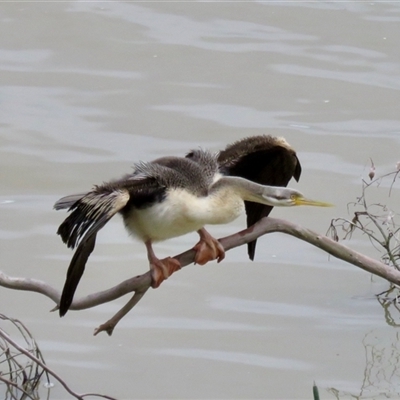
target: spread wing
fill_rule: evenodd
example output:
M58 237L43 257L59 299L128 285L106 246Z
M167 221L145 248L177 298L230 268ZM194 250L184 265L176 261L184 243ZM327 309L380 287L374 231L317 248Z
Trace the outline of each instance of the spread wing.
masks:
M88 193L68 196L62 198L53 205L56 210L68 208L71 213L60 226L57 232L68 247L76 249L69 266L59 306L60 317L65 315L71 305L75 291L84 272L87 261L95 246L96 236L99 230L118 212L127 212L130 206L143 207L155 201L158 197L163 195L165 188L159 185L155 179L143 177L136 179L133 175L122 180L98 186Z
M244 178L263 185L274 186L286 186L293 176L298 182L301 174L301 165L294 150L288 144L283 138L277 138L269 136L257 136L246 138L227 146L226 149L220 152L218 160L221 172L227 175L243 177ZM262 218L268 216L273 207L252 202L245 201L245 206L247 217L247 227L250 227ZM248 253L250 260L254 259L256 244L256 240L248 244Z

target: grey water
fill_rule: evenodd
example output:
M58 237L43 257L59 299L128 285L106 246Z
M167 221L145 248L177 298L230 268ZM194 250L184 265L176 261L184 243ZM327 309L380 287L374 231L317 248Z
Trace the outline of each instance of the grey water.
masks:
M361 179L367 176L371 157L379 175L393 170L400 159L400 5L394 2L37 2L0 3L0 269L10 276L36 278L61 290L71 254L55 233L65 214L51 209L58 197L90 189L92 185L126 174L134 162L164 155L180 155L199 146L215 151L242 137L261 134L284 136L297 151L304 170L300 182L290 184L310 197L336 204L332 209L275 209L272 214L325 234L333 217L351 218L347 205L361 193ZM245 247L231 250L223 262L185 268L155 290L149 291L139 304L120 322L111 338L104 334L93 337L93 331L126 303L128 297L88 310L68 313L63 319L48 311L54 307L53 301L38 294L0 288L0 312L23 321L38 341L47 363L74 391L103 393L121 399L160 398L224 398L311 399L314 380L319 387L321 398L400 398L399 345L397 326L390 325L374 295L386 287L384 282L313 247L281 233L260 238L255 262L248 261ZM130 239L117 217L102 230L77 294L82 296L103 289L148 269L144 245ZM195 234L157 244L156 251L161 258L190 248L196 241ZM346 244L377 259L381 256L361 234ZM229 225L209 228L218 238L244 228L244 218ZM399 191L395 186L390 200L384 184L376 197L398 205ZM55 382L51 399L69 398L61 386Z

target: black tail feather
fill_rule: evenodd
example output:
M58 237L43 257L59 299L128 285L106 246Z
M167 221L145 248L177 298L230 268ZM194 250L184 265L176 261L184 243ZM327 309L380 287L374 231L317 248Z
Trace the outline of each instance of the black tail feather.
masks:
M84 242L80 243L80 244L75 252L68 269L67 275L60 301L59 308L59 313L61 317L66 314L73 300L74 295L80 280L84 272L86 263L95 246L96 234L93 234L89 239Z

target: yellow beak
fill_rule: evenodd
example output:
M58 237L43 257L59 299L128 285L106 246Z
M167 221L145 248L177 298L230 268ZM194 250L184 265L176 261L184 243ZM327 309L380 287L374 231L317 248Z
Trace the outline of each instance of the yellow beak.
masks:
M299 205L304 205L322 207L333 207L334 205L330 203L322 202L309 199L305 198L296 198L294 201L296 206Z

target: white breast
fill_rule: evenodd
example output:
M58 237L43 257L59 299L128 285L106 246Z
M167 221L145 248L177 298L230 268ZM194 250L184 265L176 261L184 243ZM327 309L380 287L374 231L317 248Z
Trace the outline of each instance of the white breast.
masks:
M164 201L154 204L150 207L143 209L132 209L131 213L124 218L126 226L129 232L145 241L149 239L153 241L159 241L174 237L180 236L190 232L196 231L208 224L223 224L231 222L239 216L244 210L244 204L242 199L231 190L227 189L219 192L211 196L203 197L198 197L191 194L183 189L170 189Z

